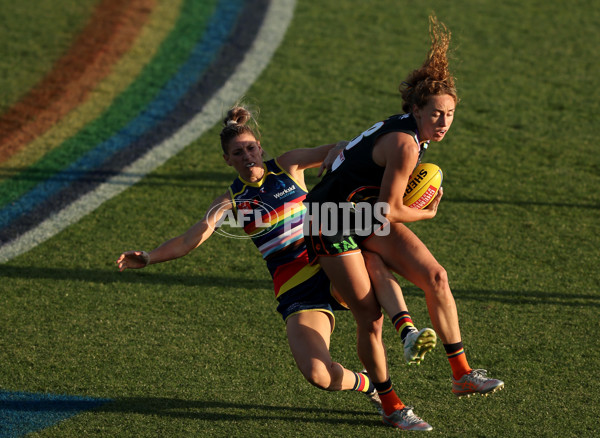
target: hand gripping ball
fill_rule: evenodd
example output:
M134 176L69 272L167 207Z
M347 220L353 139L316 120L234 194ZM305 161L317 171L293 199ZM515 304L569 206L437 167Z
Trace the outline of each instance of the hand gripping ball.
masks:
M403 199L404 204L412 208L422 209L429 205L436 195L442 185L443 175L441 168L435 164L429 163L420 163L415 169L409 178Z

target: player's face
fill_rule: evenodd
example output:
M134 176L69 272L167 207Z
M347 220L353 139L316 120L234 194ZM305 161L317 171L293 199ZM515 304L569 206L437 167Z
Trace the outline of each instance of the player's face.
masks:
M430 97L427 104L421 108L414 108L413 113L418 125L419 133L419 140L424 141L428 140L435 141L441 141L449 130L454 118L455 108L455 102L452 96L445 94L443 95L435 95Z
M263 164L262 155L263 151L260 144L252 134L245 133L238 136L229 143L228 154L224 154L224 158L228 165L234 167L239 174L245 179L252 182L262 179L263 173Z

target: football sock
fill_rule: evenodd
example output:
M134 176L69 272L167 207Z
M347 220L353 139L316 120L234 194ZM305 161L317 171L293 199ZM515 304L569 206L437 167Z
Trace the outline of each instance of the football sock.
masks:
M451 344L444 344L444 348L446 352L448 360L451 366L454 379L458 380L464 375L469 373L473 370L469 366L467 361L462 342Z
M391 379L389 379L385 382L381 383L377 383L373 382L376 389L381 400L382 407L386 415L389 415L395 411L403 409L405 406L403 402L399 398L393 389Z
M416 329L408 311L403 311L392 317L392 322L395 326L396 330L400 335L400 336L403 343L407 334Z
M354 387L351 390L356 391L368 393L372 392L375 388L370 378L364 373L358 373L354 372L356 380Z

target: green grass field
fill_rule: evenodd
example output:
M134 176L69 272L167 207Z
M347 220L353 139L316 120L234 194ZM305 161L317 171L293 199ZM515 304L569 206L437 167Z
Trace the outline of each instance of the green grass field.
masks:
M449 272L469 363L505 381L506 389L487 398L457 399L450 391L450 369L440 344L419 368L404 366L400 341L390 322L384 327L391 375L400 398L435 428L430 436L475 437L591 437L599 434L600 386L597 374L600 367L600 156L596 141L600 108L600 10L592 0L566 3L560 0L505 1L467 0L460 2L357 1L331 2L298 0L292 27L268 67L246 96L259 107L263 147L274 156L290 148L316 145L353 137L377 121L401 110L397 84L423 60L428 48L427 17L432 11L453 31L453 64L461 99L448 139L431 147L425 159L443 168L445 196L435 220L411 225ZM113 262L124 249L150 249L187 229L236 176L222 161L216 126L141 182L53 238L0 267L0 389L109 398L113 401L35 434L39 437L122 436L141 437L232 437L395 436L398 431L385 428L363 397L354 393L326 393L307 384L294 366L266 268L250 242L215 236L188 257L139 271L118 272ZM57 0L23 13L18 2L0 1L3 18L23 21L0 30L16 43L0 46L0 108L8 108L42 76L71 41L94 3ZM355 326L350 312L337 314L331 349L334 359L353 369L361 369L355 350ZM422 292L400 279L415 324L430 325Z

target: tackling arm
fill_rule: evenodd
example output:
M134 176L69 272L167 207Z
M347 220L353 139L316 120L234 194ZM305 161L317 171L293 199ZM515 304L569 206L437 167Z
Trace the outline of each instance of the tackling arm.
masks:
M225 211L230 210L233 206L229 192L227 192L213 201L204 217L182 234L165 242L149 253L142 251L131 251L125 252L116 260L120 271L127 269L137 269L142 268L148 265L168 261L185 256L191 251L199 246L209 238L214 231L216 225L223 215Z
M277 158L278 163L287 171L293 175L306 169L321 166L319 177L325 168L329 168L339 153L348 144L347 140L336 143L324 145L313 148L301 148L288 151Z

